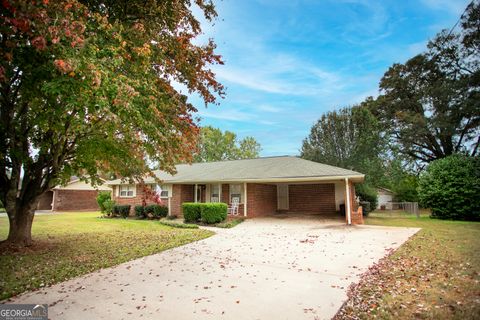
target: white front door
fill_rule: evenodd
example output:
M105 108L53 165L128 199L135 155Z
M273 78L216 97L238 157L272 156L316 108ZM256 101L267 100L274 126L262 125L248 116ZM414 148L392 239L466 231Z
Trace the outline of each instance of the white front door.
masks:
M277 187L277 206L278 210L289 210L289 191L288 184L278 184Z

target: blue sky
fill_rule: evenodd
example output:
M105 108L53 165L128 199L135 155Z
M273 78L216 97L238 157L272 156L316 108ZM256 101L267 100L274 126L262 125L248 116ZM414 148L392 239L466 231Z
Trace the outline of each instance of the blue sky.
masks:
M224 0L216 1L219 18L214 25L204 25L205 37L213 37L218 46L217 52L223 56L226 65L213 68L218 78L227 88L225 99L221 99L219 106L211 105L206 108L193 96L191 101L198 107L202 125L210 125L235 132L240 137L253 136L262 144L262 156L298 154L302 141L308 134L312 125L325 112L361 102L365 97L377 94L378 82L389 66L396 62L403 62L425 49L427 41L443 28L451 28L470 1L458 0L393 0L389 1L335 0L288 1L278 0Z

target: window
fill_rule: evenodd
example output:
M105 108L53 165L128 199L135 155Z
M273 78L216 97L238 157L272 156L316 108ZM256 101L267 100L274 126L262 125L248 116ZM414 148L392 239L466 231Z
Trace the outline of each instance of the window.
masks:
M242 191L243 187L242 184L230 184L229 190L230 192L230 202L234 202L234 199L238 199L238 203L242 203Z
M220 202L220 188L218 184L213 184L215 185L211 185L211 202Z
M134 197L135 195L135 185L120 185L119 188L119 196L122 197Z
M156 184L158 185L152 185L152 189L155 189L155 192L160 195L160 198L167 198L171 197L171 191L170 193L171 187L171 185L166 185L162 184L160 185Z

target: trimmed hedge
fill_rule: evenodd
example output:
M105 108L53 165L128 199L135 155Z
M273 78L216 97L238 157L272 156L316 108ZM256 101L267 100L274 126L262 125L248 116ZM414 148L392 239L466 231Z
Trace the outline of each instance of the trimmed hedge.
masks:
M130 205L116 205L113 207L113 211L114 215L119 215L124 218L126 218L129 216L131 207Z
M185 222L197 222L201 221L205 223L210 224L218 223L225 220L227 216L227 205L224 203L182 203L182 209Z
M135 209L135 214L137 217L142 219L146 217L145 211L145 207L141 205L137 205L136 207L135 205L134 211Z
M201 218L202 222L209 224L212 224L221 222L225 220L227 216L227 205L224 203L202 203L201 206Z
M153 204L145 206L145 214L146 218L149 214L151 214L153 218L159 218L166 217L168 214L168 207L156 204Z
M201 218L201 203L193 203L187 202L182 204L182 210L185 222L198 222Z
M146 218L150 213L153 217L154 211L154 206L156 205L148 205L144 207L145 214Z
M154 205L153 211L153 215L155 218L159 218L166 217L168 214L168 207L159 205Z

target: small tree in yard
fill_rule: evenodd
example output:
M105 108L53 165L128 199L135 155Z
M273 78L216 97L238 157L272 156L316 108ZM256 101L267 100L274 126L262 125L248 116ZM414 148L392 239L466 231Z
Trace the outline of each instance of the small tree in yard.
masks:
M64 183L73 175L88 176L94 185L100 183L99 172L109 172L139 180L151 171L147 164L154 162L163 170L173 173L175 163L190 161L197 144L198 127L192 116L196 109L187 101L187 97L175 90L172 81L183 84L190 92L199 94L206 103L215 103L218 96L223 96L223 86L217 82L210 68L211 64L222 64L221 57L215 54L215 44L211 40L203 45L194 44L193 40L202 32L199 21L192 12L195 6L203 13L207 21L211 21L217 16L211 0L195 0L158 1L122 0L111 1L43 0L4 0L0 11L0 201L5 205L10 225L8 237L4 245L27 246L32 244L31 229L35 210L40 196L52 186Z
M480 157L469 157L461 155L454 155L433 162L428 166L426 171L420 176L418 191L421 204L425 207L431 208L432 213L432 217L446 219L473 220L480 220Z

